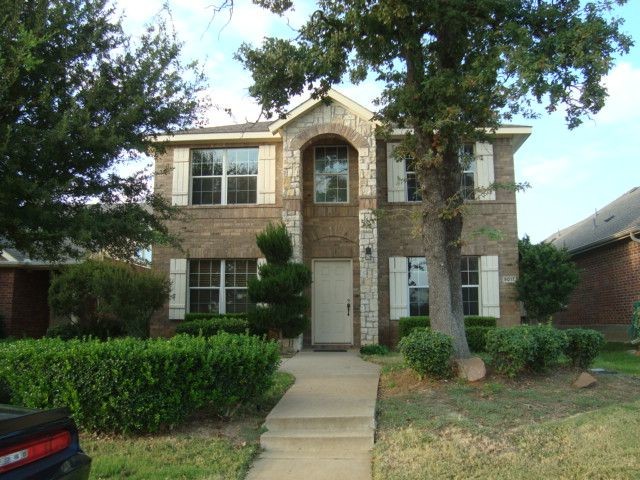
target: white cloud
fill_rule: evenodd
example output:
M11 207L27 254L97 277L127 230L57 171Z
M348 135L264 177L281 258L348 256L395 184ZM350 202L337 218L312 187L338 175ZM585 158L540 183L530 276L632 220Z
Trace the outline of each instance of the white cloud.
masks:
M609 96L604 107L595 117L596 123L600 123L609 124L627 122L636 122L640 121L640 68L635 68L630 63L622 62L615 67L605 79L604 84L608 91Z

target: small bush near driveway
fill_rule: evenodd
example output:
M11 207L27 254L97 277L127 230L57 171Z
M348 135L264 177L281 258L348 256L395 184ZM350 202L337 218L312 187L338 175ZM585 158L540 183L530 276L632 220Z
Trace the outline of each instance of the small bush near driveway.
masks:
M594 330L586 329L577 329L568 329L564 330L567 340L565 349L565 353L571 360L573 365L580 368L585 369L591 366L595 359L600 353L604 344L604 338L602 334Z
M105 432L152 432L181 422L188 414L206 405L222 410L261 394L268 389L279 362L278 345L253 336L222 334L212 337L196 337L180 335L168 340L161 339L143 340L128 338L103 342L95 340L83 341L78 340L64 341L56 339L26 340L0 344L0 378L8 387L12 403L37 408L69 407L77 423L84 429Z
M433 331L429 329L423 329L421 330L415 330L405 337L400 340L399 345L400 351L404 357L406 364L414 370L420 375L426 375L438 378L446 378L451 376L452 372L451 358L453 354L452 338L440 332Z

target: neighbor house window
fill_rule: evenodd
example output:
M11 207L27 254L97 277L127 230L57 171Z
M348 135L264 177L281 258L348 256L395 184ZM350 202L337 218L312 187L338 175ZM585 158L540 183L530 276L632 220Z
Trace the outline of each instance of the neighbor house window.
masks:
M475 198L475 176L476 164L474 156L474 151L473 144L464 144L461 150L460 157L460 161L462 165L461 188L461 194L463 199L472 200Z
M349 167L347 146L315 146L314 175L315 203L343 203L348 202L348 175Z
M189 312L236 313L248 312L255 305L249 301L247 290L248 281L257 276L257 261L244 259L208 259L204 260L189 260Z
M429 315L429 297L428 274L426 259L422 257L408 257L408 264L409 311L410 316L418 316ZM479 315L479 262L478 257L462 257L461 262L461 275L463 306L463 311L464 315Z
M422 197L415 170L415 166L412 158L409 157L405 159L406 184L407 188L407 202L417 202L422 200Z
M255 204L257 199L258 148L233 148L231 149L198 149L192 150L192 162L191 166L192 186L191 201L195 205Z

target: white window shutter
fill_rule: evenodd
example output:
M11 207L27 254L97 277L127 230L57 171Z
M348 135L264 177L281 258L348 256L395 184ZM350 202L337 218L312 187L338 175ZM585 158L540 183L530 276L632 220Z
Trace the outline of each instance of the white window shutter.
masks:
M276 149L275 145L260 145L258 155L258 167L257 204L275 204L276 179Z
M172 204L178 206L189 205L189 185L190 177L189 148L174 148L173 155L173 168L172 191Z
M389 257L389 288L390 320L396 320L400 318L409 316L408 285L408 269L406 257Z
M495 182L494 165L494 161L493 144L486 142L477 142L475 145L475 155L477 178L477 188L488 188ZM480 200L496 200L496 192L492 190L484 195L480 194L476 195L476 198Z
M498 256L480 256L480 272L481 276L480 280L481 300L481 315L486 316L500 317L499 278Z
M406 202L406 175L405 160L396 160L393 153L398 144L399 143L387 143L387 177L388 199L389 202Z
M184 320L186 309L187 283L187 259L181 258L179 259L170 259L170 271L171 293L169 304L169 319L174 320Z

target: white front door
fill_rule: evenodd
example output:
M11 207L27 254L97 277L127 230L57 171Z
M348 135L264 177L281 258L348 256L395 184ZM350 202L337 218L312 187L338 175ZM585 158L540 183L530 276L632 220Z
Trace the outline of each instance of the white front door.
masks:
M353 312L352 289L352 260L313 260L313 305L312 309L313 339L314 344L332 343L341 344L353 344Z

